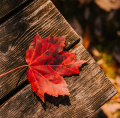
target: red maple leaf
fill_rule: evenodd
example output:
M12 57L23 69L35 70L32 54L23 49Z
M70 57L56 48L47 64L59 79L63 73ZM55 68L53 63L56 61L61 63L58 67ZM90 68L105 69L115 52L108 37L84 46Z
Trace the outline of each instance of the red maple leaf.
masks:
M27 71L28 79L30 82L32 89L42 100L44 103L44 93L57 97L59 95L68 95L69 93L66 82L65 81L63 77L63 76L67 76L80 73L79 72L79 68L83 65L82 64L86 62L86 61L76 59L76 55L75 53L71 53L64 51L63 50L65 46L65 42L66 36L57 37L53 37L51 34L50 36L43 39L41 38L39 34L37 34L34 38L26 52L26 61L29 66L27 67L29 67Z
M32 89L42 100L44 103L44 93L57 97L59 95L68 95L69 93L66 82L65 81L63 77L63 76L67 76L80 73L79 72L79 69L86 61L76 59L76 55L75 53L71 53L64 51L63 50L65 46L65 42L66 36L57 37L53 37L51 34L50 36L43 39L41 38L39 34L37 34L34 38L26 52L26 61L28 65L23 65L11 70L8 72L1 74L0 77L1 77L15 70L23 67L28 66L27 75L28 75L28 79L30 82Z

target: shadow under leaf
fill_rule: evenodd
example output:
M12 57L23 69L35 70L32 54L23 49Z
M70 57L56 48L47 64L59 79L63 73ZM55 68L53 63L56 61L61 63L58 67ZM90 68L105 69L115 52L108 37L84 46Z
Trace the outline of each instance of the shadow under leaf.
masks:
M71 105L70 101L69 96L65 95L66 96L59 95L58 97L54 97L49 95L45 93L45 103L34 93L38 101L40 101L42 106L45 111L46 111L46 106L47 108L46 103L46 102L50 102L49 103L54 105L55 106L59 107L59 104L61 104L65 106L66 105L70 106Z

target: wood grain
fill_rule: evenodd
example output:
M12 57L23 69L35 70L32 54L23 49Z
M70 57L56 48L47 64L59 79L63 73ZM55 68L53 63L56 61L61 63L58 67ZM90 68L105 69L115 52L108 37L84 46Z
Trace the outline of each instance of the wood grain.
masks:
M82 45L80 45L69 51L72 52L76 52L78 60L79 59L86 60L87 64L83 66L80 70L80 71L79 75L70 77L65 77L66 82L67 82L70 93L69 97L65 96L65 97L60 96L57 98L47 95L46 96L46 104L43 104L39 98L32 92L31 87L32 86L28 85L15 95L1 107L0 112L0 117L3 118L12 118L10 117L19 118L57 118L85 118L92 114L94 112L113 96L117 93L116 89L114 87L94 60L91 56Z
M18 13L2 24L0 26L0 74L4 73L17 67L26 64L25 57L26 49L29 47L30 43L33 39L37 32L41 35L42 39L43 38L51 34L55 36L59 36L68 35L66 42L66 49L70 47L77 42L78 42L80 37L77 34L71 27L68 23L56 8L50 0L35 0L32 2ZM0 78L0 99L7 95L10 92L16 87L17 83L19 85L24 82L27 78L26 74L24 74L21 79L21 76L24 72L26 68L22 68L18 70L17 70L6 75Z
M1 0L0 3L0 20L6 15L16 8L18 7L26 1L28 0Z

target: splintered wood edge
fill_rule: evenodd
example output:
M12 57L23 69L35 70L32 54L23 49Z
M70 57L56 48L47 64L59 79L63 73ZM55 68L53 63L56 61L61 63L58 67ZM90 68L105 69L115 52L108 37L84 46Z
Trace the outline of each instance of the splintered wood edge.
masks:
M0 46L4 48L0 50L0 55L1 53L0 60L0 70L1 68L0 74L6 73L7 72L17 67L22 65L26 65L25 57L25 53L30 44L37 32L41 35L42 38L49 36L51 34L54 36L59 36L68 35L65 43L66 47L66 49L70 48L74 44L78 42L80 37L79 36L72 28L60 13L50 0L35 0L15 15L2 24L0 26ZM27 78L26 74L24 74L21 79L21 76L24 72L26 68L21 68L17 70L6 75L2 77L1 76L0 91L0 100L13 90L16 89L16 85L18 86L22 84Z
M46 101L46 112L44 109L44 105L36 96L33 92L31 88L30 84L25 87L10 99L4 104L1 107L0 112L0 116L1 118L8 117L8 118L15 117L15 118L24 116L25 117L45 117L43 118L52 117L64 117L68 118L73 117L77 117L84 118L89 116L93 113L98 109L106 102L117 93L117 91L110 81L91 56L82 45L81 43L80 45L69 51L71 52L75 52L78 59L85 60L87 61L87 64L83 66L80 70L79 76L65 77L66 83L68 84L68 88L70 93L69 97L70 103L68 106L66 102L63 100L64 105L63 103L62 105L61 99L57 99L60 100L55 103L59 105L58 106L54 105L51 101ZM55 101L55 99L53 96L53 101Z

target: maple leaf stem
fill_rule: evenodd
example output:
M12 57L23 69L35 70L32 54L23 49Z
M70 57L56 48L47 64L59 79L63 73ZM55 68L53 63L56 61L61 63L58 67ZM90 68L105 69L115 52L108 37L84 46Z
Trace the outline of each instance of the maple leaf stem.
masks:
M9 71L0 75L0 77L1 77L13 71L23 67L30 66L28 65L24 65L20 66Z

